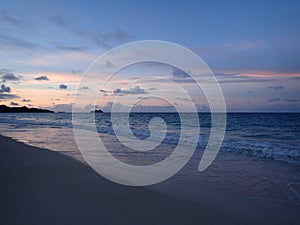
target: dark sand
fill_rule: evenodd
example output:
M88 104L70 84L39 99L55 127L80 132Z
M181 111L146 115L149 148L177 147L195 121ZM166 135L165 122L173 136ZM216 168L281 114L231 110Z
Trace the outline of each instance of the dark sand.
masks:
M190 224L204 225L241 224L297 224L296 218L287 218L289 214L277 218L278 209L272 211L272 206L267 213L263 212L257 217L259 221L248 220L251 215L251 208L248 208L246 214L237 216L227 213L226 208L231 207L230 200L226 199L227 205L222 203L222 198L219 198L218 207L204 203L203 205L194 203L188 200L181 200L155 191L146 187L129 187L116 184L106 180L87 166L71 158L56 152L29 146L4 137L0 137L1 151L0 166L1 186L0 195L1 203L0 224L45 225L43 224L55 225L70 224L74 225L105 224L164 224L179 225ZM178 187L173 187L167 183L162 183L165 192L169 187L170 193L178 191ZM203 190L206 199L210 199L210 190ZM247 208L247 203L241 202L243 209ZM237 202L233 199L234 205L239 212ZM259 215L259 209L252 212Z

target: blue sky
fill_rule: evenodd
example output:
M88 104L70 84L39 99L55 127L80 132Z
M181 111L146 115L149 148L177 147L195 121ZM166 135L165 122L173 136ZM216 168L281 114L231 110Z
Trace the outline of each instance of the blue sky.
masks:
M1 81L0 100L3 104L22 105L60 109L67 109L73 101L74 94L82 73L94 59L108 50L119 45L133 41L153 39L173 42L189 48L203 59L216 75L222 87L229 111L300 111L300 48L299 1L63 1L4 1L0 2L0 71ZM113 100L109 98L100 102L103 106ZM162 68L156 68L155 72L159 72ZM45 77L48 79L35 79L40 77ZM123 87L124 91L131 88ZM122 80L127 79L124 74ZM172 75L171 69L168 75Z

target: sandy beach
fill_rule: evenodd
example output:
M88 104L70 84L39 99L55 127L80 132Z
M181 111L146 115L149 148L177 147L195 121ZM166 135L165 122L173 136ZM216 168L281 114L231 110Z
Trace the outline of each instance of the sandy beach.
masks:
M118 185L105 180L91 169L81 163L58 153L25 145L4 137L0 137L1 149L1 161L0 165L1 183L1 210L0 223L4 225L13 224L37 224L41 225L48 224L239 224L234 220L221 215L216 216L215 212L185 201L174 199L145 188L135 188Z
M273 206L259 205L251 201L233 198L222 193L212 192L204 187L200 190L197 203L193 202L191 196L180 194L181 187L174 184L171 180L152 187L129 187L116 184L106 180L96 173L89 167L65 155L52 151L25 145L9 138L0 136L1 154L0 172L1 176L1 210L0 223L4 225L17 224L37 224L41 225L48 224L171 224L284 224L296 224L300 217L296 209L283 208Z

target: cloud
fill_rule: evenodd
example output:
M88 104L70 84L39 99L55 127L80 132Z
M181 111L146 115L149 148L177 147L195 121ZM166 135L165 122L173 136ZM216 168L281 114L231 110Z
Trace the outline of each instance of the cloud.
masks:
M8 73L12 72L11 71L5 68L1 68L3 69L0 69L0 74L2 75Z
M66 96L81 96L83 94L77 93L75 94L74 92L73 94L67 93Z
M33 79L36 79L34 80L43 81L48 81L49 80L47 76L40 76Z
M87 105L86 105L82 107L77 108L73 108L73 103L69 103L71 104L58 104L51 107L49 107L49 109L54 111L57 112L72 112L72 110L75 110L79 112L81 111L82 112L88 112L94 110L95 108L98 109L100 108L98 106L90 105L91 104Z
M289 78L288 80L300 80L300 77L291 77L293 78Z
M175 107L171 105L146 105L138 104L133 107L130 109L129 106L123 104L118 102L119 103L113 102L107 102L102 108L103 111L106 112L110 112L112 111L112 107L114 106L114 110L116 110L116 112L127 112L125 111L131 110L131 112L177 112ZM198 111L201 112L210 112L209 107L206 105L197 104L196 106ZM192 112L188 109L186 109L186 112Z
M105 67L108 68L115 67L110 61L106 60L106 64Z
M190 76L188 74L181 70L177 68L173 67L173 71L172 72L173 78L182 78L180 79L185 78L190 78Z
M275 43L273 39L269 42L265 40L262 42L258 40L254 41L245 39L240 42L236 43L226 44L224 42L210 47L213 51L204 53L196 50L196 53L203 57L205 54L206 61L214 65L214 69L231 71L243 69L248 70L255 69L263 71L273 71L285 73L294 72L299 72L299 60L297 60L299 57L299 45L295 38L291 38L292 40L283 39L275 41ZM277 41L281 42L279 45Z
M23 99L22 102L31 102L31 100L29 99Z
M219 72L221 73L215 73L213 74L217 77L227 77L225 78L237 76L242 77L238 75L240 74L238 73L223 73Z
M12 25L16 25L19 26L23 25L23 22L22 21L15 18L9 15L8 15L6 11L2 9L1 11L0 9L0 21L3 21L8 23Z
M100 89L99 92L103 93L103 96L108 96L109 94L108 95L109 92L112 93L112 91L108 91L103 89Z
M197 110L199 112L210 112L210 109L207 105L203 104L196 104Z
M60 99L56 98L57 99L52 98L49 100L54 101L60 101Z
M7 86L4 84L2 84L0 88L0 100L15 99L20 97L14 94L6 94L11 92L11 88Z
M280 101L280 98L273 98L268 100L270 102L275 102Z
M19 104L15 102L11 102L10 105L13 106L18 106Z
M188 101L190 101L188 98L176 97L177 100Z
M254 50L262 48L264 45L264 43L262 42L237 42L233 43L230 43L224 44L220 47L228 48L230 50L237 51Z
M176 108L175 110L174 106L170 105L164 106L165 105L161 106L147 106L139 104L139 105L134 106L131 111L134 112L176 112Z
M58 104L56 105L50 109L56 112L71 112L72 110L72 106L74 105L70 104Z
M59 45L61 46L56 46L57 49L66 51L70 51L83 52L87 51L89 48L84 46L65 46Z
M2 82L11 81L16 81L20 80L20 78L12 73L8 73L4 74L1 78L2 78Z
M69 66L68 67L67 69L71 71L72 74L76 74L81 73L81 70L76 70Z
M127 32L123 30L118 28L119 29L114 30L110 32L104 32L100 31L92 33L91 32L89 33L85 32L84 37L95 43L97 45L99 45L108 49L112 47L110 43L113 42L123 43L126 42L130 41L134 39L132 35L128 34Z
M118 88L113 91L113 94L116 95L126 95L130 94L134 95L141 94L147 94L148 92L138 86L136 86L132 88L125 90L127 89L122 89Z
M57 15L55 15L50 18L52 22L55 26L59 27L66 31L67 31L72 34L89 40L90 41L107 49L111 48L110 42L114 42L123 43L128 41L133 40L134 37L125 31L121 29L116 29L112 31L108 32L96 31L98 32L93 32L85 30L81 30L76 27L75 27L73 23L67 21L61 17Z
M68 86L64 84L60 84L59 87L59 89L64 90L68 88Z
M249 78L245 77L243 78L235 79L231 79L225 80L227 79L218 80L218 83L247 83L262 83L275 81L275 79L269 78Z
M300 100L296 99L286 99L283 101L290 102L298 102Z
M239 73L216 73L215 76L217 78L218 83L225 83L223 84L230 83L259 83L276 81L276 79L274 78L270 78L254 77L242 75ZM186 73L174 67L172 73L173 77L173 81L177 83L194 83L194 80ZM215 80L204 79L203 82L208 83L212 82Z
M125 31L119 28L111 32L105 33L101 33L102 37L102 39L108 41L108 40L112 40L120 42L125 42L133 39L133 36L129 34Z
M15 99L20 97L18 96L13 94L9 94L1 93L0 91L0 100Z
M269 86L271 87L267 87L269 88L276 91L279 90L283 90L284 88L284 86Z
M25 23L23 18L21 19L16 18L15 15L18 15L18 13L13 13L15 14L9 15L5 10L1 9L0 10L0 22L5 25L9 25L9 28L13 28L13 26L18 27L15 29L18 29L19 33L9 32L12 29L8 29L5 33L3 28L3 32L1 32L0 37L0 42L1 50L5 50L8 51L14 50L14 47L17 47L32 51L32 50L39 49L47 49L47 45L46 47L44 47L40 45L24 39L24 35L20 35L20 28L28 28L32 26L28 23L26 21ZM18 53L20 53L20 49L17 49ZM14 35L12 35L8 34L10 33Z
M173 106L169 105L153 106L147 106L139 104L137 105L135 105L132 109L131 107L131 112L176 112L176 110ZM106 112L111 112L112 110L112 106L114 106L117 113L118 112L125 112L130 109L127 107L129 106L124 105L121 103L107 102L102 108L103 111Z
M3 93L8 92L8 94L11 90L12 89L4 84L1 85L0 93Z
M89 87L85 86L81 87L80 86L80 90L89 90Z
M45 49L44 47L37 45L22 39L13 37L2 33L1 35L0 33L0 42L2 46L11 46L18 47L26 49L33 50L37 48L41 48Z
M150 99L147 97L137 97L137 99L141 99L145 100L146 99Z

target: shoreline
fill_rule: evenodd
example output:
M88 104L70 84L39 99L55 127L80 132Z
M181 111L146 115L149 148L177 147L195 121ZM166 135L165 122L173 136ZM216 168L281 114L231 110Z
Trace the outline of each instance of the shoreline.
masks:
M178 200L143 187L138 188L119 185L106 180L96 173L90 168L73 159L59 153L26 145L6 137L0 136L1 149L0 170L2 184L1 189L1 224L37 224L41 225L46 224L239 224L235 220L222 216L215 217L215 212L183 200Z
M200 190L195 190L187 184L180 184L171 179L156 185L145 187L129 187L113 183L103 178L86 165L64 154L49 150L30 146L7 137L0 136L1 152L0 174L3 184L1 188L2 199L1 224L100 224L226 224L297 224L300 218L299 212L300 208L292 208L280 206L260 204L254 201L239 198L210 189L208 184L203 184ZM183 188L189 191L182 192Z

